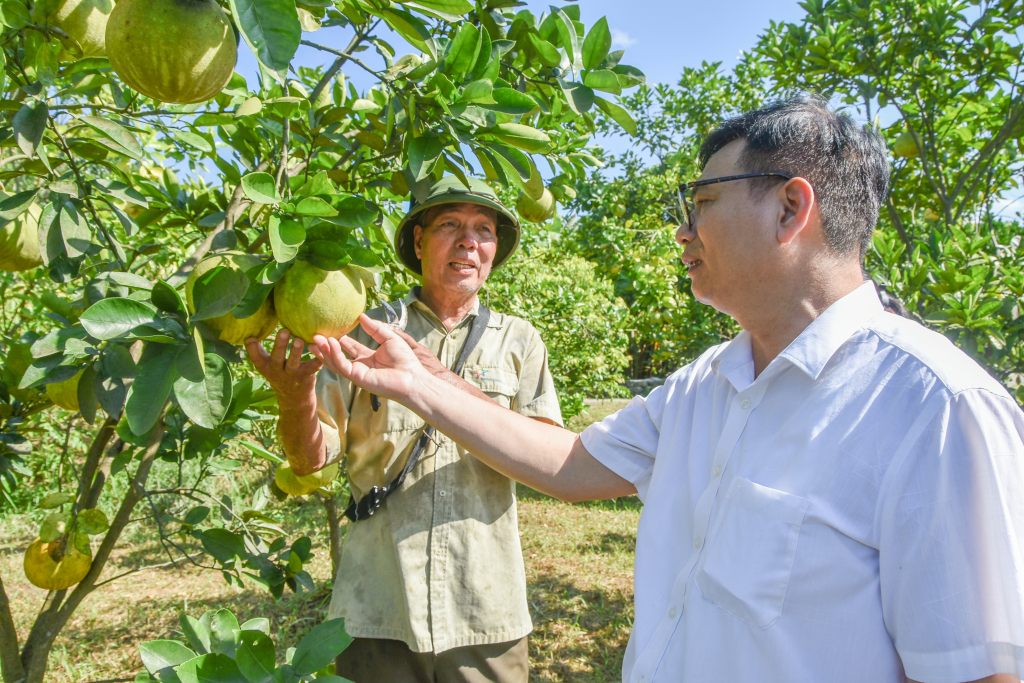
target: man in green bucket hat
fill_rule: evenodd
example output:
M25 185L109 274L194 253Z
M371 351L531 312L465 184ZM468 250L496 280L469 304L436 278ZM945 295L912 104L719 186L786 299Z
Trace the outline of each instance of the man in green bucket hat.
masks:
M525 573L518 533L514 482L486 466L405 407L373 396L312 360L299 363L302 341L292 344L293 361L287 361L288 332L280 332L270 357L257 366L279 394L281 438L295 473L301 476L344 459L352 495L347 532L328 617L343 617L354 642L337 660L337 674L358 683L405 682L527 683L529 669L526 637L532 628L527 606ZM446 177L434 183L421 203L414 200L396 232L395 247L402 264L421 277L422 285L391 307L405 313L404 334L426 367L460 389L532 418L552 424L563 424L544 344L529 322L483 308L476 295L492 270L509 261L520 240L519 220L484 182L470 177L468 187L457 177ZM397 324L382 307L369 312L372 318ZM368 347L376 344L359 328L352 335Z

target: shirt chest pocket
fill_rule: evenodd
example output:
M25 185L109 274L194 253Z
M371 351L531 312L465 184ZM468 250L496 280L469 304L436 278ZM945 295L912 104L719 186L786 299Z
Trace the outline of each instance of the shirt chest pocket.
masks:
M519 387L518 376L513 372L502 367L475 365L471 366L467 365L463 370L462 376L465 380L478 388L496 401L502 407L514 409L513 402Z
M721 522L707 548L697 571L696 582L702 598L736 617L761 629L770 627L781 615L796 552L802 523L809 503L807 499L766 487L738 477L732 483L721 510Z

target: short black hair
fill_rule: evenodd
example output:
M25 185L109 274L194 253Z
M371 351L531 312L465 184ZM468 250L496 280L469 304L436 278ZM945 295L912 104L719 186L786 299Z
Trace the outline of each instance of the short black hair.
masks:
M818 96L801 94L725 120L708 134L699 151L700 168L704 167L712 156L734 140L743 139L747 142L739 160L743 171L752 173L772 171L805 178L814 188L826 242L833 252L845 256L857 250L860 257L869 248L881 207L888 195L890 174L887 149L883 138L872 127L859 125L849 115L831 110L826 100ZM764 191L778 184L778 178L754 179L752 186Z

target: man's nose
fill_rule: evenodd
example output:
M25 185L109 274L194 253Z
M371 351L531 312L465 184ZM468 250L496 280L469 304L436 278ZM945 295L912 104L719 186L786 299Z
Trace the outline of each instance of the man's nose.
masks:
M678 228L675 237L676 242L681 246L684 246L691 242L696 236L691 224L683 222Z
M477 248L479 241L477 237L472 230L462 230L458 236L456 242L457 246L469 249L473 249Z

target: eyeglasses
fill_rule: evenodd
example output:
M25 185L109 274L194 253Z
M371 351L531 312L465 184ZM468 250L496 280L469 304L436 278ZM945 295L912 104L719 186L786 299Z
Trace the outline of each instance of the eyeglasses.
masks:
M695 207L691 197L688 194L692 188L736 180L743 179L763 177L778 177L787 180L792 179L792 176L776 172L761 172L746 174L736 175L700 180L691 182L680 185L678 189L679 201L685 215L686 222L685 224L689 227L693 225L692 213Z

